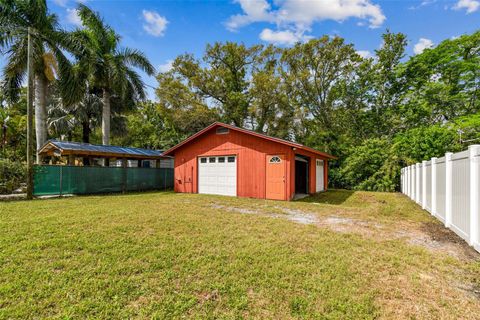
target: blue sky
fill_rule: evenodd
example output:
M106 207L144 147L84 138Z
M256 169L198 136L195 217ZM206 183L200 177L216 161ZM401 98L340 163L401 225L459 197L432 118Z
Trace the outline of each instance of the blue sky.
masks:
M339 35L355 45L356 50L365 55L371 54L381 43L381 35L387 28L394 32L403 32L408 36L409 42L407 53L412 55L426 47L434 45L445 39L473 32L480 28L480 0L425 0L415 1L393 0L388 1L372 0L233 0L227 1L214 0L206 1L138 1L82 0L89 6L100 13L104 18L122 37L122 45L137 48L143 51L158 70L167 70L170 61L180 54L188 52L200 57L207 43L218 41L231 41L242 42L248 45L263 43L274 43L281 46L289 46L296 41L305 41L312 37L318 37L324 35ZM79 19L75 14L76 0L48 0L50 10L58 15L65 28L74 28ZM145 83L156 87L155 78L144 76ZM149 96L153 98L153 89L149 89Z

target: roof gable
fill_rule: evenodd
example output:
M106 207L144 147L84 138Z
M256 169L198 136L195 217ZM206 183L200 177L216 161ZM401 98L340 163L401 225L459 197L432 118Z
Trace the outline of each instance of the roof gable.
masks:
M163 155L167 156L169 155L173 155L174 151L183 146L187 144L198 137L206 133L212 129L216 127L223 127L240 132L254 136L260 138L286 145L296 148L308 151L322 156L326 158L332 159L336 159L336 157L324 152L319 151L315 149L305 146L301 144L278 138L259 133L249 130L241 128L231 125L219 122L215 122L210 125L202 130L194 134L183 141L164 152Z

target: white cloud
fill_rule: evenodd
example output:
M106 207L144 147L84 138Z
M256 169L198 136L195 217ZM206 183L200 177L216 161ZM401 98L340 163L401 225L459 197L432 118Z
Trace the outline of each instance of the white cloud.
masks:
M411 10L416 10L426 6L428 6L437 2L437 0L425 0L423 1L417 6L414 5L408 8Z
M80 17L78 14L78 10L77 9L73 9L67 8L66 11L67 11L67 15L66 18L68 22L72 24L77 26L81 26L82 24Z
M53 0L53 2L59 6L64 7L66 7L68 0Z
M235 0L235 2L239 3L242 9L245 14L238 14L230 17L230 19L226 22L227 30L234 31L242 27L251 23L262 21L274 22L275 18L270 11L271 7L269 3L265 0Z
M163 64L159 65L157 70L160 72L164 73L167 72L171 70L173 65L173 60L168 60Z
M426 49L431 48L433 47L433 43L432 40L424 38L420 38L418 42L414 45L414 49L413 50L415 54L420 54Z
M310 37L304 34L310 31L312 26L315 22L326 20L333 20L338 22L342 22L350 18L356 18L361 19L360 24L367 22L370 28L376 28L382 25L386 18L383 13L379 5L374 4L369 0L324 0L320 1L304 0L273 0L272 4L267 0L234 0L241 5L243 13L232 16L227 20L226 25L227 29L235 31L246 25L257 22L265 22L275 24L277 28L276 32L269 29L264 29L260 35L261 39L271 39L265 41L283 43L293 43L299 40L303 40Z
M453 8L455 10L461 10L466 9L467 14L472 13L476 11L480 8L480 1L474 0L458 0L458 1Z
M167 26L168 22L168 20L164 17L159 15L157 12L153 11L143 10L142 13L145 22L143 25L144 30L148 33L156 37L160 37L163 36Z
M366 59L368 58L372 58L373 56L371 52L367 50L359 50L355 52L357 53L357 54L361 56L361 57Z
M301 42L309 40L312 37L302 34L304 33L296 33L292 31L288 30L282 31L275 31L268 28L265 28L260 34L259 36L261 40L272 43L280 45L291 45L297 42Z

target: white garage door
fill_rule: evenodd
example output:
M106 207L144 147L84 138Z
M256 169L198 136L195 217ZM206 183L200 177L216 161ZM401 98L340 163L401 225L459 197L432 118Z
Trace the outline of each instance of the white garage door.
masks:
M213 157L200 157L198 160L198 193L205 194L213 194L233 196L237 195L236 188L237 190L237 170L236 166L237 160L235 156L217 156Z

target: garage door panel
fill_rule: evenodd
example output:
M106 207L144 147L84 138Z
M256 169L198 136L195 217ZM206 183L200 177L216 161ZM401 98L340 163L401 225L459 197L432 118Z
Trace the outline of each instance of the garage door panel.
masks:
M208 194L212 194L236 196L237 170L236 166L237 162L235 156L218 156L214 157L200 157L198 161L198 187L199 193Z

